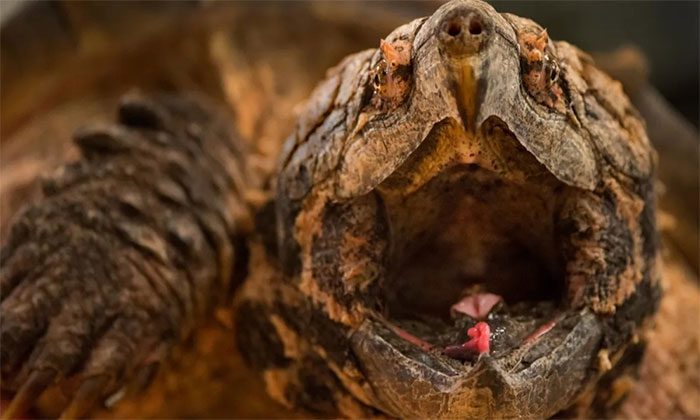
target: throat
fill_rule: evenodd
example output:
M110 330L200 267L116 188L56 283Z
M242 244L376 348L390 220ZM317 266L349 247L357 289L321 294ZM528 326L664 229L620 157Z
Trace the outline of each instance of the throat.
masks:
M469 296L496 295L509 305L533 307L546 303L549 308L559 306L564 291L563 266L554 226L558 192L555 187L541 184L522 185L508 182L496 174L475 165L461 165L453 168L437 176L410 195L384 197L391 226L392 250L389 279L385 285L385 311L389 319L423 322L435 325L451 324L455 315L453 305Z

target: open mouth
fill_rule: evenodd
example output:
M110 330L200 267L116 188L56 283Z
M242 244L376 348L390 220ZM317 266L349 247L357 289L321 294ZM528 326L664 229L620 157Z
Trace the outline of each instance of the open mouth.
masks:
M485 351L470 351L458 352L456 347L475 338L468 335L468 330L483 320L490 328L489 353L494 357L505 355L537 332L538 328L557 324L565 305L563 264L555 231L555 211L558 191L548 187L520 185L504 180L497 174L474 164L456 166L436 176L414 193L388 204L394 244L389 281L385 290L387 318L405 338L460 362L471 362Z
M455 131L437 129L431 134L404 165L380 187L390 228L391 246L388 280L384 288L384 310L364 333L360 331L356 342L356 352L365 363L378 363L370 353L395 352L403 359L404 369L413 373L423 370L451 377L471 376L487 358L489 366L504 375L517 374L555 354L564 361L582 350L588 358L597 339L595 321L589 312L571 309L565 275L566 263L561 244L566 239L560 232L559 211L568 189L545 171L506 131L487 140L498 144L497 150L480 140L456 139L446 134ZM443 159L440 166L434 162L435 150L443 150L445 141L472 143L458 158ZM423 180L416 182L416 174L426 167L435 168L440 170L424 173ZM588 336L576 343L577 350L571 346L573 336ZM426 166L426 159L434 160Z
M464 153L468 161L448 164L436 174L426 176L426 181L406 194L401 185L402 172L415 172L419 160L435 153L454 130L437 129L398 173L387 181L383 189L392 240L389 280L385 288L386 321L407 341L461 362L471 362L486 350L457 352L457 345L476 339L467 332L479 322L485 322L489 329L489 353L494 357L503 356L525 342L544 336L545 328L549 336L555 336L566 308L564 264L556 222L558 206L566 189L543 171L533 170L523 178L513 178L512 173L523 167L537 168L529 154L504 131L498 136L499 150L489 149L480 141ZM499 168L497 161L504 157L510 155L509 168ZM538 182L526 182L527 176L539 177Z

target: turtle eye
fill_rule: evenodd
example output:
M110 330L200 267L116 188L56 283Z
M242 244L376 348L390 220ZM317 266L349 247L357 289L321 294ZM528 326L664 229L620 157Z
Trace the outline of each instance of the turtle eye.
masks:
M382 84L384 84L387 78L387 64L385 60L381 60L380 62L376 64L374 68L372 69L373 77L371 78L373 86L376 90L380 88Z
M544 70L547 77L547 81L550 85L558 80L560 71L558 63L548 55L544 55Z

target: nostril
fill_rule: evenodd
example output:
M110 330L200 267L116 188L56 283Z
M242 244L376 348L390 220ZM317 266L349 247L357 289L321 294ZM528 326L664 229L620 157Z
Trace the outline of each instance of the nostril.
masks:
M473 35L477 35L481 34L483 30L482 25L482 23L479 18L472 18L470 20L468 29L470 34Z
M478 53L488 40L491 24L487 17L477 11L462 7L459 7L453 10L450 10L448 14L442 18L437 34L440 42L442 51L452 55L462 56Z
M458 17L451 19L447 24L445 30L448 35L455 38L460 36L465 28L471 36L476 36L482 34L483 30L483 24L481 19L478 15L470 14L468 20Z
M459 20L455 19L451 21L450 21L447 28L447 32L450 36L455 37L459 36L461 32L462 28L461 22Z

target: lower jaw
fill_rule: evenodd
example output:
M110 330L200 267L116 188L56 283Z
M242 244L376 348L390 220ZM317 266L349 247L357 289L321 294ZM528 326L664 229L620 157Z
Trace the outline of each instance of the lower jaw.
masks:
M548 417L569 406L590 377L602 335L602 328L596 316L587 310L559 312L542 304L541 318L509 316L508 309L502 307L491 314L487 321L493 326L493 350L470 361L460 361L446 356L438 343L428 350L409 341L397 333L397 328L412 328L405 321L391 322L384 319L368 319L351 337L353 351L376 395L378 405L391 414L402 417L454 417L469 418ZM427 324L412 329L417 332ZM549 328L552 320L557 322Z

